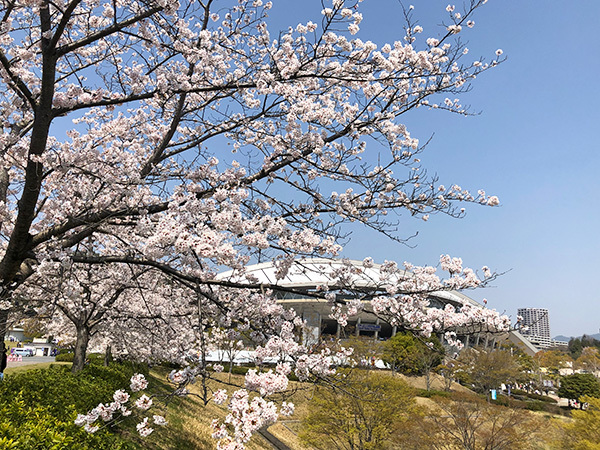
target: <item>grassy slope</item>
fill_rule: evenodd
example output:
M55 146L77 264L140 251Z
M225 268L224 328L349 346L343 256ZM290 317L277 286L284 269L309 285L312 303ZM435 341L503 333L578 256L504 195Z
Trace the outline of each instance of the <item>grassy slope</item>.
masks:
M211 403L204 408L198 398L190 397L185 399L186 403L176 408L175 413L170 412L172 428L171 433L178 433L180 429L185 434L197 436L197 441L189 441L189 447L156 447L159 448L197 448L202 449L214 448L214 442L211 438L210 424L213 418L223 418L227 413L225 407L219 407ZM308 402L313 391L312 386L299 383L291 383L292 388L298 389L285 401L292 401L296 406L295 414L291 418L282 420L268 428L269 432L293 449L304 450L309 450L301 444L297 436L300 425L300 420L307 414ZM535 412L539 417L545 419L545 428L549 434L553 434L557 431L559 423L570 419L560 416L555 416L541 412ZM247 448L254 450L265 449L271 450L272 446L263 440L260 436L256 436ZM423 389L425 385L424 377L403 377L407 383L418 389ZM420 405L436 409L435 400L417 397L416 401ZM243 385L243 376L233 374L231 383L239 386ZM466 388L457 384L452 384L452 391L471 392ZM440 389L443 385L443 380L436 378L433 382L433 388ZM199 393L199 385L194 385L190 391ZM210 385L216 389L224 386ZM541 448L551 449L542 445ZM221 378L226 379L225 375Z
M223 419L227 414L226 407L217 405L212 402L205 405L199 396L201 392L201 386L199 382L189 387L190 396L172 398L168 403L168 411L165 415L169 422L169 426L156 430L144 444L143 448L151 449L172 450L211 449L215 447L216 442L211 436L212 432L211 424L214 419ZM150 375L154 394L165 394L172 389L166 381L166 370L153 370ZM252 450L272 449L271 445L259 435L253 437L251 441L246 448ZM240 386L243 382L243 376L232 375L232 383ZM224 387L214 382L208 384L209 391L215 390Z
M192 395L186 398L175 399L169 406L168 419L171 425L165 429L160 429L152 441L155 449L207 449L214 448L215 442L211 437L211 423L213 419L226 417L227 411L224 406L218 406L212 403L204 406L199 398ZM286 418L268 428L269 432L293 449L306 450L297 437L301 418L307 414L308 404L313 391L312 385L291 382L292 392L285 398L279 400L292 401L296 407L294 417ZM247 447L251 450L273 449L261 436L255 436ZM425 382L423 377L401 377L415 388L425 388ZM166 372L151 372L155 382L164 384ZM242 387L245 380L242 375L232 375L231 384ZM200 383L190 386L190 393L195 394L200 394ZM209 384L209 389L228 388L215 382ZM433 405L433 400L417 398L420 404L425 403L429 406ZM437 379L432 384L436 388L442 387L442 381ZM457 390L469 390L457 384L453 384L452 389ZM219 378L223 381L228 382L228 375L222 374ZM230 391L236 388L229 386Z
M211 437L211 424L214 419L223 419L227 414L227 408L210 402L205 406L199 397L202 385L198 383L189 387L191 395L169 399L167 410L163 412L169 422L169 426L162 428L158 426L150 437L141 440L134 429L126 435L141 449L158 450L177 450L210 449L215 448L216 441ZM305 450L297 436L301 419L308 413L308 402L313 392L312 385L290 382L291 392L284 398L275 399L281 401L292 401L297 407L294 415L275 424L269 428L270 432L292 449ZM167 370L158 369L151 372L150 392L157 395L157 399L163 399L173 389L166 380ZM208 384L209 392L221 388L227 388L230 392L243 385L245 378L241 375L232 375L230 380L228 374L221 374L217 377L225 383L231 382L229 386L213 381ZM255 435L246 448L250 450L272 449L271 445L259 435ZM28 370L47 367L52 363L40 363L6 369L8 375ZM557 423L569 419L552 417L546 413L535 413L548 419L547 431L552 432ZM420 390L425 387L423 377L403 377L407 383ZM435 408L435 400L417 397L417 404ZM439 389L441 380L435 379L432 387ZM452 390L469 390L461 386L453 384ZM71 364L69 363L53 363L57 364Z

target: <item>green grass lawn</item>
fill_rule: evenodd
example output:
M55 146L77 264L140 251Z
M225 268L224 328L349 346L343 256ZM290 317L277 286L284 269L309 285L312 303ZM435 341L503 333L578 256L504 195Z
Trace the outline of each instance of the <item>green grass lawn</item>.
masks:
M62 365L69 365L73 363L67 362L46 362L44 363L28 364L20 366L14 367L9 367L5 369L4 373L7 375L12 375L30 370L37 369L43 369L48 368L51 364Z

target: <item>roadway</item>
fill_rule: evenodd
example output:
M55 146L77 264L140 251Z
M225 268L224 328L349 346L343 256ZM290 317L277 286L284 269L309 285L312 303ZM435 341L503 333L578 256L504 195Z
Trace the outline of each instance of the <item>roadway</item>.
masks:
M43 363L54 362L56 358L53 356L34 356L30 357L22 357L22 361L16 362L18 361L7 361L7 368L23 366L23 365Z

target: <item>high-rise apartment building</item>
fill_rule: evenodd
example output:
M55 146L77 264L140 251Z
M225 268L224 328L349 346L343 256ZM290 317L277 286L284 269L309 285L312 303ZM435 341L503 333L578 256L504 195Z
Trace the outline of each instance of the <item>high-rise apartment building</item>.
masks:
M521 329L521 333L526 336L537 336L535 337L550 339L550 332L548 310L541 308L518 308L518 315L522 317Z

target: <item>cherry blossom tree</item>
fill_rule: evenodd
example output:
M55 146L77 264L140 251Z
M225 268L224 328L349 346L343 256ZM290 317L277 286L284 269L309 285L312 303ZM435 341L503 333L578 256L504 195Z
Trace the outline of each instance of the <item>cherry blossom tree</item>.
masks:
M283 362L277 371L254 375L247 383L266 396L293 370L301 377L329 371L333 355L312 355L297 341L295 332L303 322L274 302L272 287L245 277L244 268L250 261L274 261L282 279L298 256L337 256L345 239L345 225L354 221L399 241L398 216L403 213L426 220L434 213L462 216L461 201L496 206L498 199L480 190L473 194L457 185L444 186L422 168L417 157L423 147L402 122L402 116L416 108L440 109L459 114L469 114L457 98L475 77L502 61L500 49L488 59L471 57L458 37L473 26L472 15L487 0L469 0L461 12L448 5L444 27L428 39L409 7L403 13L406 20L405 36L382 47L357 37L362 18L359 1L334 0L324 7L321 17L272 35L268 13L272 3L259 0L213 1L2 0L0 24L0 97L3 132L0 142L0 330L5 329L9 311L22 306L23 293L39 271L52 264L127 264L161 271L194 293L200 340L190 341L190 347L202 345L207 316L219 327L236 327L256 338L258 359L284 354L294 361L294 368ZM482 280L457 259L443 257L440 266L450 274L446 282L435 276L435 269L407 266L415 275L409 281L394 262L384 264L386 295L372 301L375 312L393 323L401 323L424 333L478 323L491 329L506 329L507 322L494 313L457 310L427 312L427 302L418 293L479 286ZM229 448L242 444L256 427L277 417L268 401L239 391L231 402L233 435L220 427L216 433ZM325 288L314 296L330 301L340 322L358 310L358 303L346 304ZM353 275L350 266L331 281L336 286ZM265 414L249 419L244 412L248 403ZM85 239L94 239L93 252L80 250ZM235 275L225 280L216 275L229 267Z
M66 267L61 262L44 262L20 292L35 301L38 317L47 318L46 330L64 343L72 343L74 351L73 373L83 369L89 345L103 349L114 348L120 354L126 354L139 360L148 359L149 353L164 360L175 360L174 355L183 353L182 343L193 341L188 316L194 313L189 296L189 292L174 284L159 271L147 268L122 264L97 265L71 264ZM175 339L174 327L180 339Z

